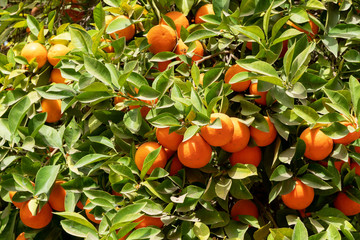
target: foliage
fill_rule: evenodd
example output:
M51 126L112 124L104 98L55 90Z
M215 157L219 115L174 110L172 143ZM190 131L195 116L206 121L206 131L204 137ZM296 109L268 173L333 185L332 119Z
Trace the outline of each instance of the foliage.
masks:
M353 201L360 203L360 178L347 162L349 158L360 165L360 154L353 148L360 145L360 139L348 145L336 144L330 156L320 163L304 157L305 145L299 134L307 127L322 127L322 132L334 139L342 138L350 132L359 131L360 101L360 51L359 2L347 0L269 1L244 0L240 1L216 0L212 2L215 14L202 17L206 22L181 29L181 38L189 47L186 56L164 51L155 55L149 52L146 34L166 12L177 10L183 12L191 20L204 1L189 1L173 0L145 1L105 0L101 2L91 1L49 1L9 2L0 0L0 44L2 44L0 58L0 170L1 220L0 239L12 239L22 232L35 239L118 239L130 232L128 239L360 239L359 214L347 217L333 205L337 192L345 190ZM146 176L147 169L138 170L133 160L137 147L146 141L156 141L155 128L167 127L184 134L184 142L199 132L201 127L207 125L213 112L221 112L240 118L245 124L265 132L269 129L264 116L270 117L279 135L271 145L262 148L263 158L258 168L248 164L229 165L229 153L214 146L211 163L200 169L183 168L175 175L169 175L171 158L164 169L158 168ZM66 181L62 186L66 191L65 212L55 212L52 222L43 229L33 230L23 225L19 218L19 210L10 202L9 191L18 191L12 199L21 202L34 198L40 207L48 201L52 186L58 178ZM34 40L49 48L52 43L66 44L72 50L56 65L68 84L49 83L52 66L48 63L38 70L36 61L27 61L20 53L25 44ZM293 190L296 178L315 189L315 199L305 212L288 209L283 203L280 196ZM234 63L249 71L237 74L229 83L258 79L258 91L268 91L265 107L254 102L258 97L247 92L235 92L223 81L226 70ZM252 199L259 209L260 217L242 216L238 222L231 219L230 210L238 199ZM55 123L46 123L46 113L41 113L41 101L43 99L62 99L62 119ZM144 214L161 218L165 225L161 229L153 227L135 229L133 221ZM111 39L109 34L129 26L135 23L137 31L134 38L127 42L122 38L106 42L101 39ZM75 206L80 200L84 205L88 198L92 203L86 206L101 222L98 226L87 220L84 210L80 210ZM192 63L191 59L196 40L201 41L206 50L203 59ZM105 18L108 14L129 16L130 20L120 19L106 27ZM159 72L157 63L172 60L167 71ZM310 19L319 27L319 34L311 35ZM134 106L151 108L144 119L141 109ZM151 163L159 152L155 152L144 161ZM336 161L345 161L339 172L335 166ZM125 101L114 104L114 97L123 96ZM300 27L302 31L287 24L288 19ZM114 52L107 53L102 49L112 45ZM343 125L344 120L353 123L349 128ZM171 26L176 26L170 18L164 19ZM80 19L71 17L72 11L76 11ZM281 56L284 47L288 48L285 55ZM252 42L252 51L245 46ZM40 10L32 12L35 6Z

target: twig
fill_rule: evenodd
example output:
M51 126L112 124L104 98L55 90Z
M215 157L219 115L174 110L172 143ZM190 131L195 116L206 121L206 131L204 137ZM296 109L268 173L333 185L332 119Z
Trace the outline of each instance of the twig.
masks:
M226 54L231 52L229 50L225 50L227 51L218 52L208 56L206 56L201 59L197 61L194 62L197 64L198 64L212 58L217 56L221 54Z

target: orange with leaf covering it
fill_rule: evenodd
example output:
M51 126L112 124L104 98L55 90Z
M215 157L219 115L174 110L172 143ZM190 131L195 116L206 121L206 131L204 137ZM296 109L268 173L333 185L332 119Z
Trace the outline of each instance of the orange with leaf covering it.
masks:
M195 17L195 23L198 24L206 22L200 18L203 16L206 15L213 15L215 14L213 9L213 5L211 4L206 4L202 6L197 10Z
M66 182L64 181L57 181L55 182L50 194L48 203L49 203L52 208L57 211L65 211L65 201L66 193L65 189L60 185Z
M161 228L162 228L164 224L161 220L161 219L157 217L153 217L144 215L139 218L133 221L136 223L138 222L139 224L134 228L137 229L142 228L150 226L155 226Z
M135 163L139 170L142 170L144 162L149 153L150 153L156 150L161 147L161 145L155 142L145 142L138 148L135 154ZM162 147L158 155L150 168L147 172L147 174L151 174L151 173L156 167L164 168L167 162L167 156L165 151Z
M212 146L223 146L229 143L232 139L234 132L234 126L232 121L229 116L223 113L213 113L210 117L210 124L214 122L216 119L220 119L221 123L221 128L214 128L213 126L209 125L203 126L201 129L201 135L205 140L208 143Z
M360 213L360 204L354 201L347 196L346 193L340 191L334 201L334 204L335 208L336 208L342 212L347 216L352 216Z
M266 101L266 97L268 92L266 91L264 92L258 91L258 83L251 83L249 89L250 94L260 96L260 98L258 98L254 99L255 102L261 105L265 106L267 105Z
M185 15L182 13L177 11L173 11L165 14L165 16L166 16L173 20L174 23L176 27L177 34L180 38L181 27L187 28L189 26L189 22ZM167 25L164 19L161 19L160 24L164 24Z
M179 145L182 141L183 139L183 135L179 134L176 132L169 133L170 128L168 127L166 128L157 128L156 131L156 136L159 143L166 148L167 148L173 151L176 151Z
M125 37L126 41L128 41L130 40L134 37L136 29L134 24L131 24L125 28L114 32L109 35L114 39L117 39L123 37ZM108 17L108 19L106 19L106 22L108 22L108 26L112 21L114 21L117 19L129 19L128 17L124 15L121 15L114 18ZM109 14L108 16L110 16Z
M56 83L61 83L65 84L66 82L65 83L65 78L62 77L60 69L55 68L51 71L50 80L51 82Z
M195 41L195 45L196 45L195 49L192 51L194 55L192 57L192 61L196 61L201 60L204 54L204 49L200 41L196 40L198 41ZM187 52L189 47L180 39L179 40L175 49L175 53L179 55L185 55Z
M307 208L312 202L314 198L314 190L312 187L305 185L302 181L298 180L296 180L295 184L295 188L289 193L281 196L282 199L285 205L291 209L300 210Z
M256 145L261 147L270 145L276 138L277 136L277 132L274 125L271 121L269 117L266 116L264 117L269 127L269 131L267 132L262 131L252 126L250 128L250 132L251 138L255 141Z
M90 213L92 209L85 209L85 212L88 219L97 224L100 224L101 220L96 219L94 215ZM89 204L90 203L91 203L90 199L87 199L86 204L85 202L85 206Z
M232 66L226 71L224 79L225 83L229 83L232 78L237 74L243 72L248 72L247 70L241 67L237 64L236 64ZM251 80L248 80L244 81L235 83L231 83L231 88L233 91L240 92L247 90L251 83Z
M45 65L45 64L47 61L47 55L48 53L45 47L41 44L36 42L32 42L25 45L21 52L21 56L25 57L29 63L33 58L36 58L36 62L38 63L38 68L40 68Z
M53 214L52 215L52 210L49 204L47 202L46 204L42 206L41 210L37 209L37 213L36 216L33 216L29 208L29 205L34 199L23 204L20 209L20 218L23 223L27 226L34 229L40 229L45 227L46 226L51 222Z
M250 139L250 131L248 127L237 119L237 118L232 117L230 118L234 126L234 132L230 142L220 147L225 151L235 153L233 152L238 152L242 150L247 146Z
M47 58L49 62L52 66L55 66L61 59L56 57L58 57L65 56L70 50L71 49L66 46L61 44L54 44L49 50L47 56Z
M355 127L355 131L351 132L350 132L345 136L341 138L337 139L333 139L333 142L336 144L340 144L347 145L351 143L359 138L360 138L360 131L356 131L357 126L349 122L341 122L341 124L347 127L351 125L354 129Z
M256 218L258 218L259 214L257 206L250 200L246 199L241 199L243 200L238 200L231 209L230 216L231 214L232 219L236 221L240 221L239 216L240 215L245 215L252 216Z

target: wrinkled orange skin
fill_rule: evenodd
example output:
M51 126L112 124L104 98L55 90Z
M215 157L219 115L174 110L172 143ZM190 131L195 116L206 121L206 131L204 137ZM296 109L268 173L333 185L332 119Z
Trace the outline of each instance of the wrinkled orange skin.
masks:
M135 222L139 222L139 224L134 228L137 229L142 228L150 226L155 226L161 228L162 228L164 224L161 220L160 218L143 215L139 218L133 221Z
M182 141L183 139L183 135L181 135L175 132L169 133L170 128L168 127L166 128L157 128L156 131L156 136L159 143L166 148L167 148L173 151L176 151L179 145Z
M230 117L225 114L221 113L212 113L210 119L210 123L214 122L217 118L219 118L221 122L222 128L218 129L212 128L211 126L207 125L202 127L201 130L201 135L207 143L211 145L212 146L222 146L229 143L231 141L234 131L234 127L233 123L230 118Z
M185 15L180 12L176 11L172 11L165 14L165 15L173 20L176 27L178 37L179 36L180 36L181 29L182 25L185 29L186 28L189 26L189 22ZM162 19L161 18L160 24L164 24L167 25L165 21Z
M251 126L250 129L250 133L251 137L255 142L257 145L261 147L270 145L276 138L277 137L277 133L276 129L271 121L269 117L266 116L264 117L267 122L269 127L269 131L268 132L264 132L259 130L254 127Z
M149 153L161 147L161 145L155 142L145 142L138 148L135 154L135 163L139 170L142 170L143 164L145 159ZM165 150L162 148L159 153L159 154L150 168L147 172L147 174L151 174L151 173L156 167L164 168L167 162L167 156Z
M229 83L232 77L238 73L242 72L247 71L247 70L243 68L236 64L232 66L226 71L224 79L225 83ZM233 91L240 92L247 90L250 85L251 81L249 80L245 81L239 82L232 84L231 83L231 88Z
M202 16L212 14L214 15L215 14L213 9L213 5L211 4L206 4L199 8L197 12L196 11L195 19L195 23L198 24L203 23L205 22L201 19L199 18Z
M285 205L291 209L300 210L307 208L312 202L314 198L314 189L306 185L299 180L296 180L296 184L294 190L289 193L281 196L282 199Z
M32 216L32 215L28 207L29 202L25 202L20 209L20 218L23 223L27 226L34 229L39 229L43 228L49 224L51 222L53 214L52 215L52 210L49 204L47 202L38 212L36 216Z
M230 118L234 126L234 132L230 142L220 147L225 151L234 153L242 150L247 146L250 139L250 131L248 127L244 124L240 122L237 118L232 117Z
M315 161L319 161L324 159L332 152L333 146L333 140L322 132L321 132L319 128L313 129L308 128L304 130L300 136L300 140L301 139L305 142L306 146L306 150L305 151L304 156L310 159Z
M199 168L203 167L209 163L211 159L212 153L212 148L198 133L186 141L181 143L178 148L178 156L181 163L185 166L191 168Z
M38 63L38 68L40 68L45 65L45 64L47 61L47 55L48 53L45 47L39 43L35 42L33 42L25 45L21 52L21 56L25 57L29 63L31 59L36 58L36 62Z
M360 204L352 200L343 192L339 192L335 200L334 199L334 204L335 208L336 208L342 212L347 216L352 216L357 214L360 213Z
M245 147L245 148L240 151L236 152L235 152L231 155L229 159L232 166L236 165L237 163L246 164L251 164L255 166L256 168L260 163L262 158L262 154L261 149L257 146L252 147L248 146Z
M233 220L237 221L241 221L240 220L238 215L248 215L258 218L259 215L257 207L251 200L247 200L243 199L244 200L238 200L232 208L230 214Z

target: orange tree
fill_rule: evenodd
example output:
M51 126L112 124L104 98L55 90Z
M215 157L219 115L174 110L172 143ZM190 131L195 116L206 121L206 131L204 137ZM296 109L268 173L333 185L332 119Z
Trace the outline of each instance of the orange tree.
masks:
M360 239L360 129L358 124L360 112L360 51L359 2L346 0L273 1L240 0L188 1L82 0L12 1L2 0L0 4L1 53L0 58L0 239L137 239Z

